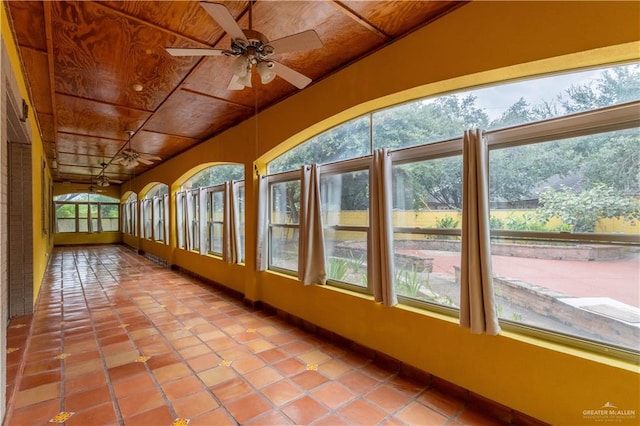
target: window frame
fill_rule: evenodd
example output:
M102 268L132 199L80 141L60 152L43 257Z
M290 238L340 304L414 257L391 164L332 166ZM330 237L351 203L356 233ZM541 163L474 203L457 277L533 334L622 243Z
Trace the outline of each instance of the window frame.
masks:
M606 132L640 127L640 100L563 116L484 132L485 137L490 151L498 149L557 140ZM506 330L566 345L587 349L594 352L603 353L626 359L637 359L638 353L628 349L611 344L531 326L500 318L500 324ZM640 235L620 234L516 231L491 230L491 238L510 238L567 242L589 242L640 246ZM462 154L462 137L415 146L390 150L393 165L447 157ZM272 185L278 183L300 181L298 169L266 176L269 185L268 210L268 270L295 276L295 271L273 266L272 252L273 230L277 228L288 229L299 229L299 224L272 224ZM426 311L442 313L452 316L459 316L459 310L432 303L415 300L399 295L399 302L404 305L415 306ZM371 155L320 165L320 176L329 173L336 174L343 170L350 171L350 165L360 162L371 162ZM461 230L453 229L415 228L394 227L394 232L454 236L461 236ZM350 284L345 286L331 282L334 286L357 292ZM332 229L349 230L351 227L331 226Z
M299 223L278 223L274 224L272 221L272 214L273 202L271 194L272 194L272 185L293 182L299 182L301 185L301 179L300 170L293 170L266 176L267 180L268 190L267 215L268 218L267 223L268 236L267 247L267 269L273 271L294 276L297 274L297 270L291 270L273 265L273 252L272 248L273 236L273 232L274 228L289 230L297 230L299 233Z
M108 202L98 201L94 202L88 201L53 201L55 212L59 205L74 205L74 218L59 218L56 213L55 217L56 223L56 229L55 233L62 234L71 234L75 233L84 234L111 232L120 232L121 230L120 204L118 201ZM117 206L118 216L117 220L118 226L117 230L102 231L102 214L101 216L102 206ZM60 219L74 219L74 231L64 232L59 232L58 221ZM86 217L80 217L80 206L83 206L87 206L87 213ZM87 231L80 231L80 225L82 221L85 221L87 226ZM97 213L95 218L89 212L89 211L94 205ZM96 221L97 225L94 231L92 221Z
M346 231L362 232L366 235L367 259L367 287L332 279L327 276L327 284L336 287L353 291L359 293L371 295L373 292L372 285L370 280L372 264L372 251L371 247L373 243L372 239L371 226L373 219L373 213L371 207L371 196L370 189L372 186L372 180L373 158L370 154L366 156L335 162L325 164L319 167L319 171L320 179L326 176L332 176L350 173L366 171L368 175L369 194L368 195L369 204L368 211L368 223L366 226L350 225L328 225L323 223L323 231L330 230L335 232ZM322 193L322 186L320 189Z

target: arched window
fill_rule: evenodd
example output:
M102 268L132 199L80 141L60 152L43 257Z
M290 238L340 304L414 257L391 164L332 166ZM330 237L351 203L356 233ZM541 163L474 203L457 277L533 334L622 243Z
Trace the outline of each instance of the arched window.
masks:
M121 228L123 233L134 236L136 236L138 232L137 229L137 209L138 199L136 193L131 193L122 205L122 223Z
M119 229L119 203L117 199L99 194L93 193L73 193L68 194L53 196L56 222L56 233L83 233L106 232L117 232Z
M225 164L211 166L195 174L182 185L181 190L176 195L176 207L177 243L179 248L222 257L226 260L235 263L244 261L244 165ZM225 238L230 233L233 237Z
M166 184L158 183L149 190L140 202L140 215L141 237L144 238L168 244L169 240L168 223L168 210L169 202L168 187Z
M268 218L257 226L268 230L261 257L268 260L266 268L290 274L298 273L298 248L301 242L301 165L319 164L320 214L323 220L324 253L306 258L326 258L327 283L356 291L372 293L372 251L375 220L372 188L374 165L373 153L385 148L391 164L389 191L382 196L390 200L393 235L387 270L393 270L393 290L401 302L456 315L460 301L461 231L463 207L463 161L462 134L469 129L481 129L488 146L488 188L490 231L497 316L503 321L637 350L638 336L628 323L632 315L638 317L637 285L640 239L640 129L637 108L640 103L640 64L633 63L483 87L419 100L371 112L323 132L269 162L265 198L256 217ZM590 271L588 289L578 278L588 267ZM626 266L609 268L612 258ZM615 331L603 332L614 322Z

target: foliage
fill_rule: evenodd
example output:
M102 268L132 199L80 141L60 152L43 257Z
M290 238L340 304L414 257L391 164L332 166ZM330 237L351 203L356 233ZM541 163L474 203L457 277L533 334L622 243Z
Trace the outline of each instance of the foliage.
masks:
M398 270L396 273L395 280L397 293L406 296L411 297L415 297L419 296L422 286L424 282L419 278L415 265L413 265L411 270Z
M563 187L559 190L549 188L540 194L540 205L538 209L538 214L543 220L547 221L554 217L558 217L566 224L571 226L573 232L593 232L597 221L603 218L611 218L622 217L628 219L640 219L640 205L634 197L624 196L614 189L603 184L598 184L591 188L577 193L572 192L569 188Z
M499 218L494 216L490 216L490 221L489 219L490 225L490 229L493 229L498 230L503 229L504 224L502 220Z
M436 228L443 229L453 229L458 228L459 224L458 220L451 216L446 216L443 218L436 218Z
M315 164L325 164L331 162L370 154L369 138L370 134L370 121L368 116L363 116L342 124L318 135L292 149L268 164L268 170L270 174L299 169L302 165Z
M355 254L350 249L349 254L349 263L354 273L358 274L362 272L365 265L365 261L366 259L365 255L360 255L358 256Z
M347 273L349 264L346 260L334 257L330 258L327 267L327 278L338 281L343 281Z
M269 163L269 173L294 170L305 164L321 164L371 154L371 149L384 147L394 149L426 144L457 137L470 128L497 129L640 99L640 65L626 65L607 70L591 83L572 86L563 92L534 104L522 97L503 112L502 116L491 120L474 95L451 95L399 105L351 120L314 137ZM586 191L600 184L632 194L640 194L640 131L632 129L567 139L492 150L490 154L490 197L492 202L536 202L540 188L548 186L558 188L560 184L571 185L574 191ZM393 166L394 210L428 210L436 206L459 211L462 206L462 156L431 159ZM344 174L341 183L340 210L364 210L368 207L369 173ZM299 195L294 191L287 194L289 201L295 204ZM290 213L295 218L297 213L294 207Z
M188 180L183 186L186 188L194 189L196 188L213 186L221 184L227 181L244 179L244 166L235 164L226 164L224 165L218 165L209 167L197 173Z
M528 214L515 214L512 212L507 215L507 217L504 222L504 229L508 230L527 231L542 231L546 230L544 221L540 220L536 215Z

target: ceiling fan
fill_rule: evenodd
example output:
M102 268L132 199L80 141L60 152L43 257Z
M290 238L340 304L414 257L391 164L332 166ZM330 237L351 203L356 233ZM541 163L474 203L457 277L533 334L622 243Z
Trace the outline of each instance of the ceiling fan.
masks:
M131 148L131 139L135 132L131 130L125 131L129 134L128 143L128 150L124 150L110 162L114 164L120 164L127 168L133 169L141 163L148 165L152 165L154 161L160 161L162 157L137 152ZM104 176L104 166L101 175Z
M233 76L228 86L228 90L241 90L245 87L251 87L252 70L255 66L260 76L262 84L266 84L272 81L277 75L300 89L306 87L312 80L308 77L278 62L271 59L271 55L289 52L314 49L324 46L315 30L309 30L281 38L270 42L265 35L257 31L251 29L252 9L251 5L254 0L249 1L249 29L242 30L224 4L203 2L199 3L230 36L232 40L230 50L207 48L167 48L168 53L174 56L231 56L236 57L233 67Z
M111 183L120 184L122 183L122 181L114 179L110 179L105 173L106 168L108 164L104 162L100 164L102 168L101 172L96 176L96 185L100 187L106 187L110 186Z

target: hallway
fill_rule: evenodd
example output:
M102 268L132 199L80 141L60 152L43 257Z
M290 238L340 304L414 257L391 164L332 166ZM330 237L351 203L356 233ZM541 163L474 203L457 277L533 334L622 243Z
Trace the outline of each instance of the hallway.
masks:
M65 425L124 424L129 425L318 424L410 424L538 424L533 420L444 384L438 388L400 376L394 371L383 369L364 356L295 327L278 316L250 308L209 285L161 267L122 245L58 248L54 250L33 319L31 332L27 333L32 316L15 318L8 329L8 358L7 397L10 405L6 425L43 425L64 412L72 413Z

